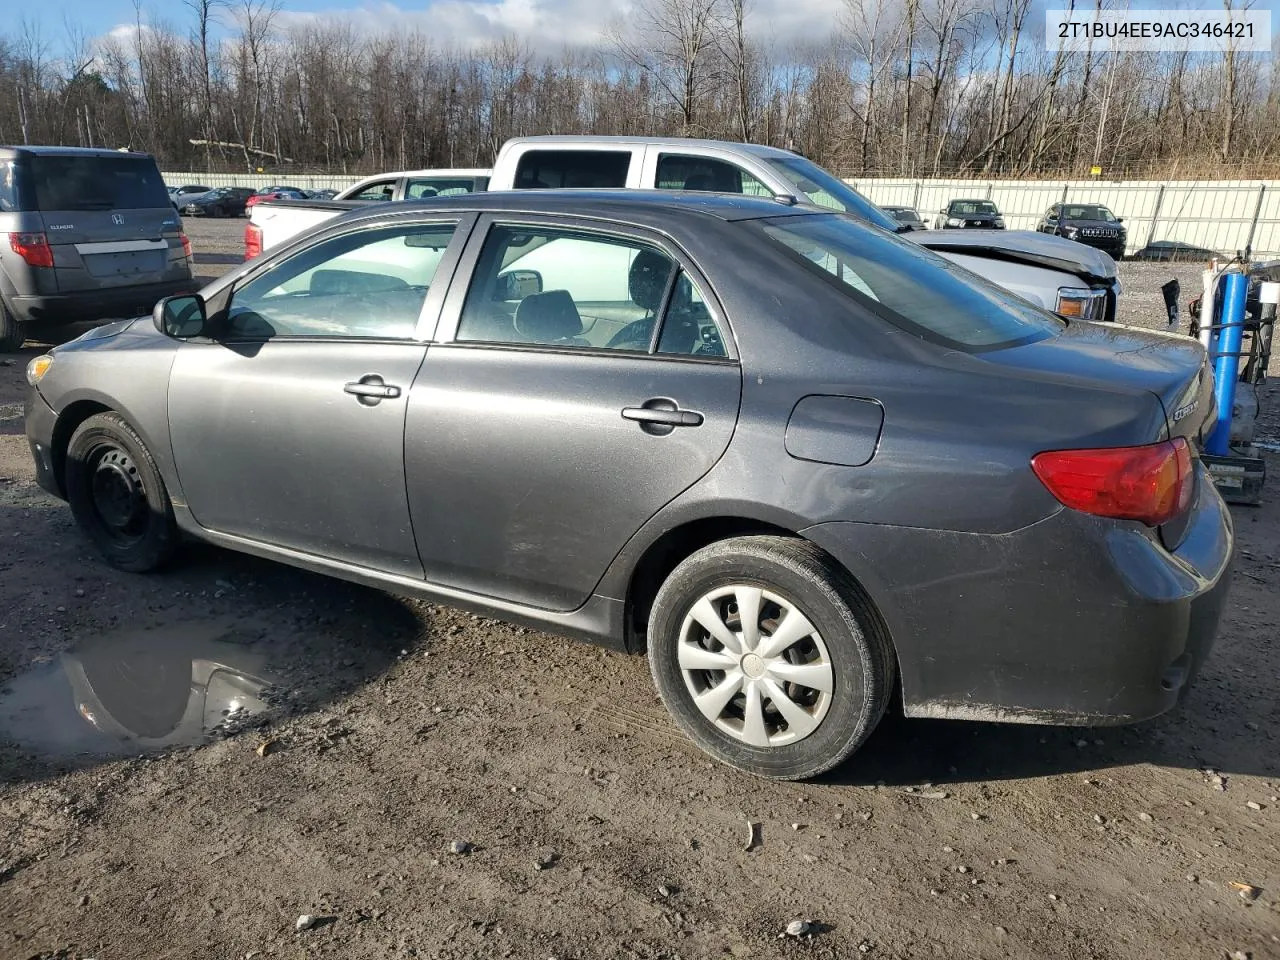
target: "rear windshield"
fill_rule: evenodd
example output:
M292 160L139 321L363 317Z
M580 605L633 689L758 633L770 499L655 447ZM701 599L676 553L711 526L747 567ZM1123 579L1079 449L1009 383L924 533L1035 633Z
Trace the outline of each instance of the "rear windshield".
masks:
M910 241L875 230L843 215L813 215L769 219L754 222L809 270L885 320L924 339L973 353L1042 339L1056 334L1065 326L1060 319Z
M119 157L31 156L22 161L33 188L29 193L34 195L36 209L47 211L80 211L153 208L170 208L170 201L166 188L154 161L149 158Z

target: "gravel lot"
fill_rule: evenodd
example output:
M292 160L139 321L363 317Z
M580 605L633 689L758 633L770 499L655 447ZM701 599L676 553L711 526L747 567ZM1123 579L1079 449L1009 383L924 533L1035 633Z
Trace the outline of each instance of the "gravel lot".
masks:
M644 661L210 548L192 548L172 573L137 577L106 568L74 529L67 508L35 487L21 426L22 370L31 348L0 359L0 812L0 958L493 957L529 958L905 957L1168 958L1280 958L1280 479L1273 479L1261 508L1234 508L1240 547L1230 611L1212 658L1182 709L1157 721L1126 729L1059 729L887 719L865 750L821 783L763 783L714 764L683 740L659 707ZM1189 291L1198 267L1124 264L1124 321L1163 326L1158 286L1175 272ZM237 262L244 221L188 222L202 276ZM212 713L187 716L190 726L220 725L203 741L163 746L165 735L206 680ZM811 939L778 938L798 918L820 924ZM1268 434L1279 437L1280 390L1270 388ZM113 720L150 739L112 736ZM747 851L748 821L759 825L757 842ZM235 700L244 708L226 719L219 710ZM300 915L318 918L308 930L294 929Z

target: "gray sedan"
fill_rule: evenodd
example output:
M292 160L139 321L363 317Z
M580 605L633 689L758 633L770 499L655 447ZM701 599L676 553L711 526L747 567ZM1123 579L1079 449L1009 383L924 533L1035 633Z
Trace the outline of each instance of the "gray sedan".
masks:
M42 486L69 501L78 523L114 566L144 572L170 561L182 536L632 651L647 650L657 688L679 726L715 758L766 777L808 778L840 762L866 740L892 700L911 716L1096 724L1141 720L1173 707L1209 651L1224 601L1233 537L1229 515L1197 457L1196 440L1213 404L1204 353L1194 340L1052 316L907 241L841 215L754 197L545 192L488 194L354 210L212 284L198 296L162 300L152 318L102 327L31 362L26 427Z

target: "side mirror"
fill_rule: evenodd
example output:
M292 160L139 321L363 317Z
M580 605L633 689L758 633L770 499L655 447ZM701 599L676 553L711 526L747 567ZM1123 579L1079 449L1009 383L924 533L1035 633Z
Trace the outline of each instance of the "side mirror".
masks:
M207 323L206 309L204 299L197 294L166 297L155 305L152 314L153 323L158 331L166 336L178 339L185 339L198 336L204 333Z
M947 210L944 206L944 208L939 209L938 213L941 214L947 214Z
M1118 223L1122 223L1124 222L1124 218L1120 217L1117 217L1116 219Z
M543 292L543 277L538 271L525 269L518 269L509 271L498 276L494 292L494 299L500 301L516 301Z

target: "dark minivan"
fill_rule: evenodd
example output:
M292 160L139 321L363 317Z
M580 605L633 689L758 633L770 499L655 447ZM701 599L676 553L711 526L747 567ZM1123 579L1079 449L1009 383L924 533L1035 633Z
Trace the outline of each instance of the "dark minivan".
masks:
M19 348L31 326L52 327L72 322L134 316L147 313L160 298L193 290L190 247L154 159L148 154L68 147L0 146L0 234L7 242L0 241L0 352Z

